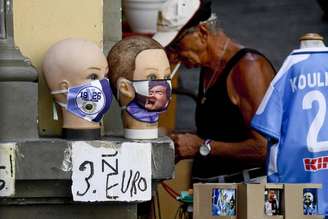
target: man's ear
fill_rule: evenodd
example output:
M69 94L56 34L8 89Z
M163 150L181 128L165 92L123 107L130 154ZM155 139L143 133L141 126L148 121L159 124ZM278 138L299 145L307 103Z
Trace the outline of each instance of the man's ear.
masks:
M205 41L206 40L207 42L208 33L209 35L208 28L207 24L203 23L204 24L199 24L198 26L199 32L201 39L201 40Z
M125 78L121 77L117 79L117 98L122 106L126 106L130 101L134 99L135 95L135 91L130 81Z

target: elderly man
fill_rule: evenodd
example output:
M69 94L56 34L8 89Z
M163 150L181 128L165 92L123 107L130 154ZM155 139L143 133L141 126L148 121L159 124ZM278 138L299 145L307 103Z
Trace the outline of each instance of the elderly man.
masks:
M250 122L268 87L275 74L275 70L267 59L260 53L255 50L246 48L229 38L217 25L217 20L215 16L211 15L210 2L197 0L183 1L169 0L163 8L159 17L159 30L153 38L165 46L173 62L181 62L189 68L201 67L198 98L196 112L196 118L197 134L172 134L176 149L177 156L181 159L194 158L192 177L196 181L239 182L249 180L265 174L262 168L265 160L267 140L250 128Z

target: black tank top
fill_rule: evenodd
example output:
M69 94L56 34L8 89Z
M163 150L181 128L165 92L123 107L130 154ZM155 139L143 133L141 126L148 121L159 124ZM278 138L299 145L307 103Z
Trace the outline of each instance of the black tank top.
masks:
M243 118L239 108L230 101L227 90L227 78L232 69L245 54L251 53L260 55L264 57L261 53L253 49L243 48L236 53L228 62L222 72L222 74L218 80L203 95L203 79L205 69L202 69L200 75L199 92L196 110L196 120L197 134L203 139L211 139L216 141L231 142L238 142L246 140L248 138L247 133L249 133L249 127L244 124ZM237 160L227 159L221 156L207 156L205 157L198 154L194 160L192 173L194 177L206 178L226 174L237 172L251 167L244 164ZM204 95L206 99L204 102Z

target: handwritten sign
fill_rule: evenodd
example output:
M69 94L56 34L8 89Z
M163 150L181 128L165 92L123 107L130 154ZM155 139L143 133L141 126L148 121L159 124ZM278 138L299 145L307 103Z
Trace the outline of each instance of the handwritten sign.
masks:
M13 143L2 143L4 144L0 144L0 197L9 196L11 196L15 194L15 144Z
M117 145L108 146L108 142L98 145L91 145L86 142L80 141L72 143L72 160L73 166L72 183L72 192L74 201L125 201L145 201L151 199L151 143L124 143Z

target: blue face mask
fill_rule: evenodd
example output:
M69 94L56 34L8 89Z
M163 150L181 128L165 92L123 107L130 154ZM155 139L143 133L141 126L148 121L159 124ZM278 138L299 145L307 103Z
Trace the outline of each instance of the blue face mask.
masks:
M169 104L171 97L172 88L171 84L171 80L146 80L144 81L132 81L131 83L135 90L135 97L127 106L123 106L122 109L127 111L130 116L139 121L149 123L154 123L158 122L160 113L165 112Z
M112 99L112 91L110 87L108 79L103 79L101 80L97 80L85 83L78 86L71 87L66 90L62 90L52 91L51 94L56 94L67 93L67 104L59 102L57 103L71 113L81 118L91 122L99 122L102 118L105 113L109 110Z

